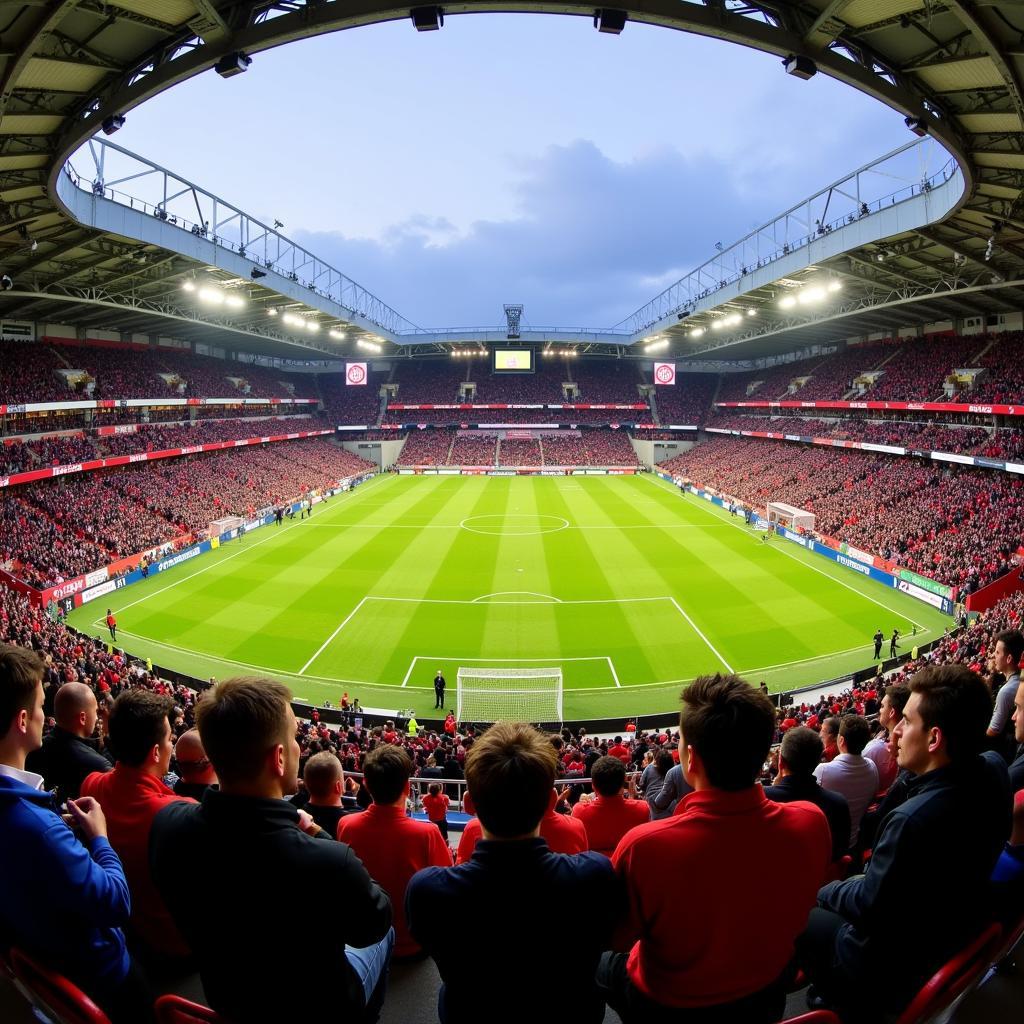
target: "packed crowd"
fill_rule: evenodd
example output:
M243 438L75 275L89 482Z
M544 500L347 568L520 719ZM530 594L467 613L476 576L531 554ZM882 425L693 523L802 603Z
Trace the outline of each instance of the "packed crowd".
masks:
M708 417L719 379L715 374L700 374L678 373L675 386L661 386L655 388L654 400L658 415L658 421L662 424L701 425Z
M245 515L297 498L304 493L332 488L343 478L373 471L374 465L324 440L314 438L177 458L60 478L5 490L0 498L0 563L35 588L50 585L170 541L182 542L214 520L230 514Z
M501 440L498 449L498 464L502 466L540 466L542 461L541 442L535 439L505 439Z
M874 453L717 436L699 446L662 464L662 468L761 508L769 501L785 501L816 514L816 530L960 588L967 594L1008 571L1014 553L1024 542L1024 484L1015 475L905 458L897 459Z
M1006 404L1020 403L1024 397L1024 367L1020 358L1021 345L1024 341L1024 332L1010 330L985 339L991 343L979 359L972 360L971 365L984 367L988 372L976 390L969 393L969 402L979 401Z
M502 466L637 466L641 464L625 431L589 429L578 432L545 433L538 439L501 439L500 456L496 435L488 433L457 433L452 430L436 430L411 431L396 463L400 466L433 465L495 466L497 458Z

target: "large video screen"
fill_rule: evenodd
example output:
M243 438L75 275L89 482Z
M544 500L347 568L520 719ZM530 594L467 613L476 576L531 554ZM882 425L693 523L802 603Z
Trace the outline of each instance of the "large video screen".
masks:
M493 372L498 373L534 373L533 350L528 348L524 349L496 348L493 351Z

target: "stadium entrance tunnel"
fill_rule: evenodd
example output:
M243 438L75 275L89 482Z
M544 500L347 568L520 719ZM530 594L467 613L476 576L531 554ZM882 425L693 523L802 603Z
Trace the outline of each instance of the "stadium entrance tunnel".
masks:
M536 536L568 529L570 525L568 520L560 516L535 513L505 513L477 515L465 518L459 524L462 529L478 534L501 537L516 536Z

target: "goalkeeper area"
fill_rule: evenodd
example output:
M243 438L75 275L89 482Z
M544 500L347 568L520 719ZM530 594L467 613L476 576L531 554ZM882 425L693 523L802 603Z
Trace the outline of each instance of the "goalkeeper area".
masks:
M456 717L458 721L491 722L501 719L553 723L564 722L562 694L563 682L561 670L557 668L459 668L457 676L457 692Z
M780 691L832 678L872 664L872 634L899 629L903 652L941 633L950 620L927 605L780 538L768 545L738 517L650 476L517 477L402 476L385 474L318 507L313 518L253 529L242 544L230 543L72 611L69 622L92 635L107 635L102 619L109 605L118 617L118 644L132 654L202 679L259 674L282 680L300 700L337 703L345 691L369 709L414 708L421 720L433 717L433 678L440 669L447 680L446 702L455 709L460 670L484 678L486 671L509 670L507 699L541 703L541 695L517 694L532 669L559 673L563 719L621 718L677 710L680 688L699 674L731 670ZM499 676L484 683L493 691L505 685Z

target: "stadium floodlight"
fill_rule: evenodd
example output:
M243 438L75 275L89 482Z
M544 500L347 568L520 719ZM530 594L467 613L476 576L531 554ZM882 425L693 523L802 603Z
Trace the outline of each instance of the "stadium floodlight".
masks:
M806 56L800 55L789 55L782 62L784 66L786 73L802 80L808 80L816 74L818 69L814 61Z
M252 58L242 51L236 51L226 55L216 62L214 69L219 76L226 79L233 77L246 71L252 63Z
M748 308L746 312L747 317L756 315L756 311L757 312L755 308Z
M233 308L243 308L246 304L244 299L238 295L228 295L224 300L226 305Z
M925 118L909 116L905 118L905 124L908 129L918 137L925 137L928 133L928 125Z
M597 9L594 15L594 26L599 32L607 34L621 34L628 19L627 11L616 9Z
M276 307L269 307L267 311L269 316L278 316L278 311Z
M184 291L189 292L194 292L196 288L194 281L190 279L183 281L181 286Z
M346 334L342 331L333 328L328 331L330 338L337 340L345 340Z
M124 126L126 119L124 115L119 114L115 114L109 116L102 121L101 127L104 134L109 136L114 134Z
M842 284L839 280L835 280L830 281L827 287L827 292L835 292L841 290Z
M435 31L444 26L444 13L442 8L438 6L424 6L412 8L409 13L413 24L417 32Z
M314 320L305 320L305 329L311 332L317 332L320 330L320 326L318 322Z
M197 294L199 299L204 302L215 305L223 304L225 300L224 294L218 289L206 286L200 288Z
M705 329L702 327L696 327L689 332L688 337L693 338L701 337L705 333Z
M800 304L804 305L822 301L825 297L826 293L824 289L818 286L813 286L802 289L798 294L797 300Z
M722 321L725 326L734 326L740 323L742 318L739 313L734 313L725 317L723 321Z
M782 298L778 303L780 308L787 309L793 308L796 304L796 298L790 295Z
M725 325L724 319L719 319L713 320L710 326L712 330L721 330Z

